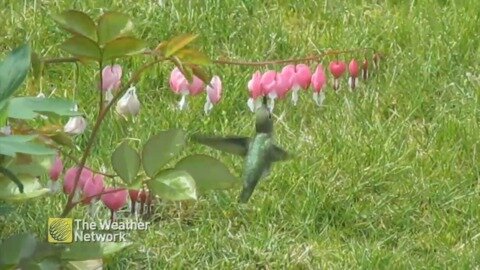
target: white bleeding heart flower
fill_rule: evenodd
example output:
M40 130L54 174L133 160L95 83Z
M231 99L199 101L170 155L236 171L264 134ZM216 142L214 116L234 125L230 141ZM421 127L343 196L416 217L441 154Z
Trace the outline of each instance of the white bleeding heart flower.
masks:
M75 117L70 117L68 122L67 123L64 127L64 132L74 135L82 134L86 128L87 126L87 122L85 118L81 116L73 116ZM78 111L78 107L76 104L73 110L74 111Z
M116 111L123 116L127 117L128 116L137 116L140 110L140 103L136 94L136 88L132 85L120 99L117 103L116 107Z

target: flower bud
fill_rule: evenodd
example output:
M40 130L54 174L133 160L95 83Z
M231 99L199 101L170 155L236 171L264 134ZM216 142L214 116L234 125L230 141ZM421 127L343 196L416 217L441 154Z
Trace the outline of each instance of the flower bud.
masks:
M120 210L126 203L127 201L128 192L126 189L116 188L105 188L105 192L109 192L102 195L101 198L102 201L112 212Z
M110 65L105 67L102 71L102 90L105 91L109 91L118 89L121 83L122 69L120 65L116 65L110 66Z
M126 117L131 115L135 116L139 113L140 109L140 103L137 97L136 92L136 88L132 86L127 91L120 99L117 103L116 107L116 111L121 115Z
M85 119L81 116L73 116L75 117L70 117L68 122L67 123L64 127L64 132L71 134L82 134L86 128L87 127L87 123ZM78 107L76 104L75 107L71 110L77 112L78 111Z
M64 127L64 132L71 134L77 134L75 135L82 134L86 128L87 124L86 120L81 116L76 116L74 117L70 117L69 121L67 123Z

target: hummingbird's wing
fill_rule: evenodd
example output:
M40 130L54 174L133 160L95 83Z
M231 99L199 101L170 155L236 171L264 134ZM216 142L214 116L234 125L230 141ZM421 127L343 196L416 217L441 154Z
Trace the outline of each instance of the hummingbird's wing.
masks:
M284 161L289 159L293 157L287 152L278 146L274 145L273 145L270 151L270 157L272 161L272 162L283 161Z
M197 142L222 151L233 154L242 156L243 158L247 154L250 142L250 138L246 137L235 136L223 137L208 136L198 135L192 135L192 139Z

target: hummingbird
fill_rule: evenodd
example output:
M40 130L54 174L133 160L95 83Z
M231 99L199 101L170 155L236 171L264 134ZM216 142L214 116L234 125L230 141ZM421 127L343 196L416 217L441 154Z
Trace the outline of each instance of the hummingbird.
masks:
M253 138L237 136L218 137L210 136L195 135L191 138L197 142L225 152L242 156L245 161L244 165L243 178L244 181L243 188L238 200L241 203L247 203L260 179L268 174L273 163L279 161L290 159L290 154L275 144L273 136L273 122L271 112L267 105L267 98L264 96L262 104L256 111L255 134Z

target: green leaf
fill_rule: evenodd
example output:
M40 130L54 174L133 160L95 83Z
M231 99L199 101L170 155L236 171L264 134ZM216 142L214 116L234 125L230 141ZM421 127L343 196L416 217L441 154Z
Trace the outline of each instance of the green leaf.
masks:
M20 193L17 185L12 182L2 175L0 175L0 200L13 201L22 201L42 196L48 193L49 189L42 187L37 178L37 177L25 175L18 175L19 180L20 180L24 187L24 192Z
M111 157L112 166L115 171L124 181L128 183L132 183L135 179L139 171L141 162L139 154L130 146L129 146L127 142L124 142L118 146L113 153Z
M180 153L185 144L186 136L183 130L175 129L171 129L166 131L163 131L151 137L145 144L142 151L142 159L143 167L147 176L153 178L160 170L170 160L175 156Z
M15 266L19 264L22 259L25 259L30 257L34 254L37 243L34 235L29 233L23 233L14 235L6 239L1 243L0 248L0 269L4 269L8 266Z
M187 172L178 170L169 169L163 171L159 174L153 179L147 181L147 185L150 191L159 196L163 199L172 201L197 199L195 184L194 180Z
M137 54L143 52L147 45L145 41L132 37L122 37L117 39L113 40L106 44L104 50L103 54L103 58L105 61L126 56Z
M176 56L184 62L199 65L206 65L211 63L209 57L204 54L201 52L197 50L186 48L184 48L176 53Z
M229 189L241 184L242 180L232 174L229 170L223 163L216 159L206 155L198 154L185 157L176 164L175 169L187 171L192 176L195 181L197 187L200 191L223 189Z
M70 136L66 133L62 131L55 132L57 133L47 135L48 137L56 143L60 145L65 146L70 148L75 149L75 144L73 141L72 136Z
M23 185L16 175L11 171L8 169L4 167L0 166L0 173L4 175L7 179L11 180L14 184L16 184L18 188L20 193L24 193L24 189Z
M119 12L106 12L99 19L97 28L98 38L99 44L102 45L117 38L126 36L130 35L133 28L133 24L129 16Z
M101 59L101 51L97 44L92 40L82 36L73 36L61 44L60 47L63 50L77 57L86 58L88 59L99 60Z
M0 127L5 125L8 117L8 113L9 101L7 98L6 100L0 101Z
M186 46L198 37L198 35L196 34L183 34L178 36L177 36L168 41L168 44L166 45L165 52L165 57L169 57L173 55L178 51L185 47Z
M0 102L9 98L20 85L24 80L29 70L30 66L30 59L31 55L29 45L22 45L11 52L0 64Z
M72 270L76 270L95 269L103 269L103 260L99 259L94 259L96 260L75 261L71 261L66 265L66 269Z
M11 135L9 136L0 136L0 154L14 157L16 153L20 153L34 155L51 155L56 153L54 150L43 145L31 141L35 138L35 136L19 135Z
M9 108L8 115L10 118L23 119L33 119L39 115L37 114L41 114L49 116L55 115L60 116L74 116L83 115L79 112L72 111L72 109L75 105L75 103L66 99L52 98L21 97L11 98Z
M175 56L171 58L171 59L180 71L190 83L193 81L193 74L191 68L187 66L184 66L183 64L178 57Z
M96 26L94 21L86 14L80 11L72 10L68 10L59 14L53 15L53 18L59 26L63 28L72 34L82 36L87 38L93 41L97 41L96 30Z
M74 261L78 261L98 259L102 259L102 249L100 243L96 242L73 242L73 243L66 245L66 249L61 253L62 260Z
M210 74L202 68L198 66L194 65L189 65L194 75L201 79L205 84L209 84L212 78L211 74Z
M37 176L42 175L48 173L51 167L53 166L55 158L55 154L47 155L27 155L23 154L19 155L18 154L14 157L6 157L5 161L3 162L5 167L12 172L17 175L23 174L31 176Z
M103 257L106 257L112 255L117 252L133 244L130 242L102 242L101 245L102 253Z

